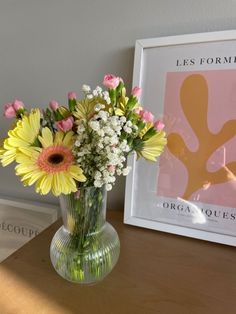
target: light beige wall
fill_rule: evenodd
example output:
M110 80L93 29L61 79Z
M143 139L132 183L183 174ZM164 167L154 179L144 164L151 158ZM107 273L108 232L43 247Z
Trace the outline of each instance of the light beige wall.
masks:
M105 0L62 0L0 0L0 105L16 98L23 100L25 104L30 104L42 107L52 99L56 99L61 103L66 102L67 92L72 89L79 92L83 82L95 87L101 83L104 73L113 73L122 77L131 88L133 61L135 39L199 32L232 29L236 28L236 0L221 1L217 0L121 0L117 1ZM25 199L53 202L58 201L51 196L47 198L38 196L29 188L23 188L13 173L13 167L0 170L0 194L18 197ZM108 208L122 208L123 204L125 180L121 179L109 195ZM8 122L1 118L0 131L2 138L7 130Z

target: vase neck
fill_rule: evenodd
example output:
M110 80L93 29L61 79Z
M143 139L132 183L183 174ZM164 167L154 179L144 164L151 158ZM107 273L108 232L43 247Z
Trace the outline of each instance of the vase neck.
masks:
M82 188L76 192L68 195L63 195L59 197L62 216L64 227L69 232L73 234L78 234L86 232L87 234L91 233L91 234L99 231L105 223L106 209L106 191L104 187L100 188L90 187Z

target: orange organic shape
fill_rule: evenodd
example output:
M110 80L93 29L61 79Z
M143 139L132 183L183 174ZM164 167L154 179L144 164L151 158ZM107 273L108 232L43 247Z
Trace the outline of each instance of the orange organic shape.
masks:
M199 74L194 74L187 77L182 84L180 92L180 100L183 111L198 140L198 147L197 151L190 151L186 145L182 137L177 133L171 133L168 137L168 143L167 145L171 153L185 165L188 173L188 182L184 194L181 198L188 199L195 192L199 189L209 187L212 185L226 182L235 179L236 169L236 162L231 162L223 166L215 172L209 172L207 169L207 161L214 152L225 143L236 135L236 120L230 120L225 123L220 131L216 134L211 133L208 127L207 121L208 101L208 87L205 78Z

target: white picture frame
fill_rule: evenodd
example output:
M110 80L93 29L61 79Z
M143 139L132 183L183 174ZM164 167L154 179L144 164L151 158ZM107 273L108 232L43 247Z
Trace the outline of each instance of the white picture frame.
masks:
M176 75L186 75L190 72L199 73L213 72L215 79L222 73L234 73L229 70L236 70L236 54L232 53L236 50L236 30L227 31L193 34L137 40L135 47L134 69L133 76L133 86L140 86L143 92L140 102L146 109L151 111L158 117L163 117L165 124L168 124L163 115L166 103L166 90L168 87L167 73L179 73ZM221 204L208 204L210 207L208 214L214 211L219 215L219 209L224 217L223 223L220 219L206 216L206 208L201 208L205 203L203 202L199 203L194 200L189 202L190 209L199 205L202 211L202 217L199 213L199 221L196 220L196 215L192 215L188 216L175 210L173 217L167 215L161 199L163 200L163 196L157 196L156 191L157 177L161 171L159 163L150 165L150 162L142 160L136 161L136 157L134 153L128 159L128 165L132 167L132 171L126 179L124 223L170 233L229 245L236 246L236 195L235 198L235 206L224 206ZM232 119L236 120L236 111L235 113ZM199 222L201 219L206 221L204 223ZM215 188L214 183L210 188ZM235 140L235 135L231 139Z

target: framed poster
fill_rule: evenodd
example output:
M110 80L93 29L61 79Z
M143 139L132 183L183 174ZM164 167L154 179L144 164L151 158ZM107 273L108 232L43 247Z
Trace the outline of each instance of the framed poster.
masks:
M230 245L236 246L236 31L227 31L139 40L136 42L133 84L141 87L143 91L140 103L164 121L168 142L167 146L158 163L153 163L141 160L136 162L136 156L129 157L129 164L132 168L132 172L126 182L125 213L124 222L130 224L172 233Z

